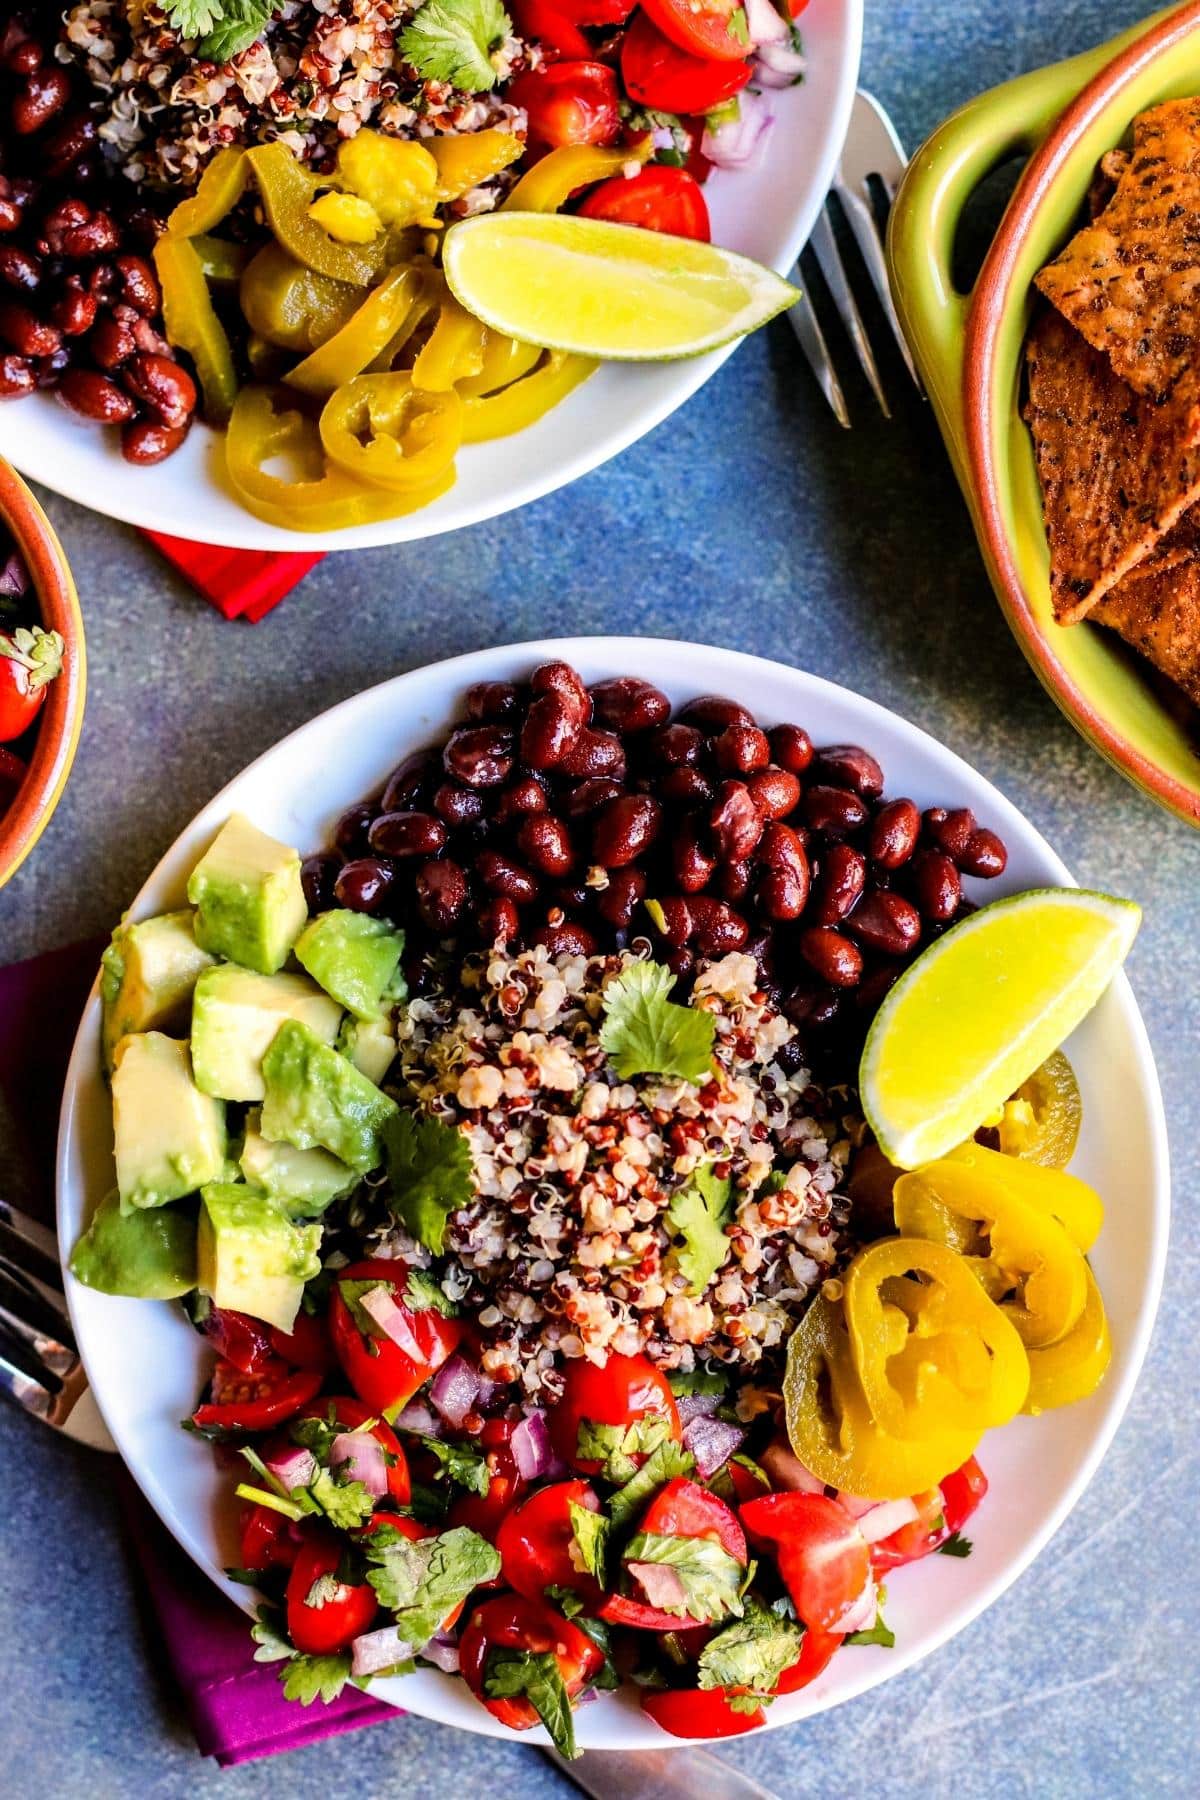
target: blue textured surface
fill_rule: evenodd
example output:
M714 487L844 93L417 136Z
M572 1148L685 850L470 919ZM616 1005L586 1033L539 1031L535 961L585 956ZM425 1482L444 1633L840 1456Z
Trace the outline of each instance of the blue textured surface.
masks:
M1163 1308L1144 1377L1112 1452L1060 1538L1016 1588L944 1651L864 1700L808 1724L727 1750L730 1758L785 1796L1112 1796L1195 1793L1197 1588L1195 1544L1197 1257L1189 1232L1198 1196L1197 838L1140 798L1082 744L1039 689L1000 621L929 412L910 403L883 429L856 388L851 403L869 428L846 436L830 420L783 324L745 346L684 412L609 468L512 518L424 546L330 559L259 629L230 627L196 600L131 532L50 499L84 596L92 682L83 745L69 791L38 853L0 897L0 962L106 929L178 829L216 787L286 730L368 682L455 651L567 630L686 635L795 662L872 695L941 737L1000 785L1048 836L1083 882L1140 897L1148 914L1129 969L1161 1064L1174 1152L1176 1221ZM0 1737L10 1791L60 1796L448 1794L470 1787L537 1797L574 1791L535 1754L408 1719L223 1776L198 1759L149 1637L119 1542L106 1467L4 1408L0 1414L5 1493L0 1515ZM979 0L899 0L870 6L864 76L913 146L960 100L1016 73L1100 41L1137 18L1139 7L1110 0L1040 0L1010 8Z

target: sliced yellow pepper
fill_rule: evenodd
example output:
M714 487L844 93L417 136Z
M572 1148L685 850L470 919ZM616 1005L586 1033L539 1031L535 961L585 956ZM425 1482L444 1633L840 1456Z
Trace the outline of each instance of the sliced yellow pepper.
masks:
M968 1143L951 1152L948 1160L968 1168L979 1178L1001 1187L1038 1211L1056 1219L1079 1249L1086 1252L1094 1245L1103 1223L1104 1205L1094 1189L1080 1178L1062 1169L1001 1154L974 1143Z
M1056 1168L1066 1168L1075 1152L1082 1116L1082 1102L1074 1073L1065 1054L1055 1051L1004 1106L996 1127L1001 1153Z
M327 278L361 287L367 285L383 266L386 243L382 236L366 246L338 243L308 215L316 195L316 182L281 142L271 142L245 152L260 192L267 221L278 243L299 262Z
M461 440L462 403L452 388L434 393L418 389L408 372L362 375L338 388L326 403L320 417L320 438L329 461L356 479L401 495L426 490L450 469Z
M492 128L475 132L439 135L428 140L426 146L437 166L437 200L444 201L458 198L513 163L523 154L523 142L511 133Z
M496 394L482 398L468 398L464 404L463 441L467 443L484 441L519 431L534 423L595 371L599 364L595 359L553 351L547 353L544 364Z
M523 343L488 329L485 339L482 366L478 375L461 379L456 385L462 398L481 398L503 389L530 372L542 357L541 347Z
M328 340L347 323L363 302L360 288L332 280L295 261L280 245L271 241L255 255L245 270L239 287L239 305L251 331L268 342L305 355Z
M233 284L238 282L251 257L250 248L205 234L199 234L189 238L200 259L204 275L209 281L221 284Z
M458 380L479 375L482 370L486 327L447 293L441 303L437 322L429 338L416 357L412 371L414 384L425 391L442 391L452 388Z
M381 218L369 201L353 194L327 192L314 201L308 209L308 218L340 243L365 244L373 242L383 229Z
M194 193L175 207L167 219L167 229L172 234L187 237L210 233L237 205L247 187L251 170L244 150L230 147L219 150L206 167Z
M961 1258L945 1246L917 1238L884 1239L858 1253L845 1272L843 1305L854 1365L874 1421L891 1436L907 1439L928 1435L931 1419L953 1428L982 1429L1004 1423L1019 1411L1029 1386L1029 1369L1024 1347L1014 1327L978 1284Z
M286 376L289 385L315 395L327 395L368 368L386 347L392 344L422 295L423 287L422 271L409 264L391 269L345 324Z
M783 1388L788 1436L796 1456L818 1479L857 1497L875 1500L905 1498L936 1485L974 1453L982 1428L966 1430L933 1420L928 1435L899 1440L884 1431L874 1421L853 1364L842 1306L821 1294L809 1308L790 1339Z
M317 426L271 389L247 386L239 393L225 438L226 468L235 493L250 512L266 522L297 531L335 530L397 516L429 503L452 485L453 474L450 470L429 486L406 495L364 486L340 469L326 470ZM297 480L266 473L264 465L284 455L300 466Z
M558 211L578 188L618 174L630 163L644 163L653 152L652 137L648 134L629 147L610 148L582 145L563 146L552 150L522 176L503 203L504 210L545 212Z
M225 425L237 396L238 382L228 337L213 307L199 254L190 239L165 233L154 249L154 260L161 287L164 328L169 342L191 356L202 389L204 415L211 424Z
M337 159L337 178L344 187L370 204L383 223L390 226L406 226L433 216L437 198L439 166L429 149L417 142L390 137L367 128L341 144Z
M1024 1411L1034 1414L1071 1403L1090 1395L1099 1384L1111 1361L1112 1345L1103 1299L1091 1270L1086 1269L1087 1294L1084 1309L1074 1327L1054 1345L1029 1350L1030 1385Z

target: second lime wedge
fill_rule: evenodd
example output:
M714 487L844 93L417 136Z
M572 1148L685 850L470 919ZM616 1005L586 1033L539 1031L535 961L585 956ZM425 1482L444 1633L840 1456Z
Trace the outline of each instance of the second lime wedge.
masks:
M461 305L494 330L524 342L607 360L671 360L699 355L759 327L798 299L798 291L770 269L717 246L636 227L560 214L500 212L464 220L449 228L443 243L443 267L450 288Z
M1135 903L1084 889L1036 889L993 903L970 916L923 952L887 994L866 1040L860 1071L862 1107L886 1157L900 1167L912 1168L942 1156L961 1143L1034 1072L1092 1009L1129 951L1142 915Z

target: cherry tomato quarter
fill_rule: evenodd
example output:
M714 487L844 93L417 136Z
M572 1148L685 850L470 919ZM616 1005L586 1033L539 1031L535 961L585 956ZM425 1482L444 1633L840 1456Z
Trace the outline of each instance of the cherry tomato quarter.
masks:
M870 1574L869 1547L856 1523L840 1505L824 1496L791 1492L767 1495L749 1502L740 1509L741 1522L752 1543L773 1555L801 1622L812 1629L831 1630L863 1591Z
M0 631L0 743L10 742L22 736L34 722L45 700L48 685L62 670L62 638L35 625L32 630Z
M547 62L563 58L588 60L591 56L591 46L564 4L556 4L551 0L513 0L509 8L518 35L528 42L537 42Z
M669 1537L707 1538L719 1542L722 1548L744 1567L747 1561L747 1547L745 1533L733 1511L715 1495L686 1477L678 1477L669 1481L652 1500L643 1517L639 1529L650 1534Z
M555 62L539 70L525 72L509 85L505 100L527 112L529 145L545 149L577 145L612 145L620 136L619 92L615 73L603 63L583 59Z
M643 1690L641 1696L642 1709L663 1729L673 1736L687 1738L719 1738L740 1735L755 1729L766 1721L762 1707L750 1712L735 1710L723 1688L700 1690Z
M265 1431L282 1424L300 1412L321 1386L321 1376L315 1371L289 1369L281 1360L272 1359L253 1374L247 1374L223 1359L216 1364L211 1381L211 1399L198 1407L192 1416L192 1423L201 1431L221 1431L239 1434Z
M782 1674L773 1691L779 1695L795 1692L812 1682L825 1668L843 1641L843 1634L826 1632L809 1627L804 1634L800 1655L796 1662Z
M212 1345L218 1357L246 1374L254 1374L268 1366L275 1355L268 1326L242 1313L214 1306L210 1308L199 1329Z
M334 1364L334 1353L325 1319L301 1311L297 1315L291 1333L285 1333L273 1326L267 1327L270 1349L292 1367L318 1370L324 1375Z
M322 1533L301 1546L288 1580L286 1592L287 1631L295 1648L303 1654L324 1655L343 1650L357 1637L369 1629L379 1607L373 1590L368 1584L324 1583L321 1578L335 1574L342 1556L342 1546L337 1539ZM318 1581L317 1598L309 1599Z
M588 195L578 209L582 216L628 224L680 237L710 241L711 231L707 206L697 180L684 169L661 165L648 165L631 177L619 176L602 183Z
M680 48L697 57L728 61L742 61L749 46L743 13L740 31L736 21L741 9L741 0L643 0L644 11L661 32Z
M242 1510L240 1540L240 1567L251 1571L264 1572L273 1568L292 1568L303 1540L298 1528L293 1522L272 1509L249 1502Z
M505 1514L494 1541L502 1559L504 1580L521 1595L540 1600L547 1586L570 1588L592 1602L600 1598L601 1588L573 1559L574 1538L570 1508L572 1503L597 1513L600 1509L599 1499L585 1480L558 1482L539 1488Z
M976 1510L988 1491L988 1481L976 1458L972 1455L961 1467L944 1478L940 1483L945 1523L950 1534L958 1532Z
M298 1417L332 1419L343 1431L354 1432L373 1420L371 1434L391 1458L387 1473L388 1494L401 1505L407 1504L411 1496L411 1479L404 1451L394 1432L355 1396L322 1397L302 1407Z
M569 1697L574 1698L597 1676L604 1660L602 1651L584 1632L544 1602L515 1594L503 1593L474 1608L460 1637L460 1670L472 1692L500 1722L516 1730L528 1729L539 1721L532 1704L524 1698L490 1699L484 1693L488 1658L494 1649L524 1650L534 1654L553 1653Z
M628 96L641 106L679 114L704 114L732 98L751 80L752 66L748 60L713 60L711 56L690 52L671 40L644 11L637 14L621 42L621 73Z
M407 1266L397 1260L372 1259L349 1265L331 1287L329 1326L335 1352L352 1387L373 1414L394 1416L447 1359L461 1340L463 1327L458 1320L446 1318L433 1306L414 1312L403 1301L407 1277ZM408 1351L388 1338L363 1337L341 1292L340 1280L375 1280L388 1286L410 1332L413 1348Z
M596 1458L580 1457L578 1451L579 1429L586 1422L596 1425L627 1428L644 1418L659 1417L666 1419L672 1441L681 1442L682 1433L674 1398L665 1376L645 1357L610 1355L602 1368L583 1358L572 1360L567 1366L563 1395L550 1414L551 1439L560 1458L583 1475L598 1474L604 1465ZM630 1459L638 1464L646 1459L643 1453L633 1452Z

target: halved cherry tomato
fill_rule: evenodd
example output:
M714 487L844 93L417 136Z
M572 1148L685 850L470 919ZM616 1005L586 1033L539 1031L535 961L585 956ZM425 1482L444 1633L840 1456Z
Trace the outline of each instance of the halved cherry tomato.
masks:
M370 1627L379 1605L370 1584L336 1582L327 1596L323 1591L312 1604L308 1597L321 1577L336 1573L344 1548L337 1538L321 1533L302 1545L290 1574L286 1591L287 1632L295 1648L303 1654L331 1654L343 1649Z
M303 1540L298 1528L292 1521L270 1508L252 1503L243 1507L241 1520L240 1563L242 1568L258 1572L278 1567L290 1568L294 1564Z
M333 1348L325 1319L302 1311L298 1313L291 1333L285 1333L275 1326L266 1327L271 1349L288 1364L296 1368L316 1369L325 1374L334 1364Z
M788 0L788 8L790 17L795 18L799 16L805 9L809 0Z
M681 237L710 241L711 233L708 211L702 192L694 177L684 169L663 165L649 165L631 177L618 176L602 183L587 196L578 209L582 216L624 223Z
M463 1335L460 1322L445 1317L433 1307L414 1312L403 1303L408 1267L398 1260L372 1259L349 1265L332 1285L328 1323L337 1356L353 1389L376 1415L396 1414L449 1357ZM341 1294L339 1282L343 1280L377 1280L389 1286L408 1327L418 1354L414 1355L389 1339L362 1336Z
M619 93L615 73L603 63L580 59L553 63L537 71L527 71L511 83L504 98L514 106L524 109L528 116L527 137L531 146L551 148L582 144L612 145L620 135Z
M400 1504L407 1504L411 1496L411 1478L403 1449L394 1432L358 1398L351 1396L322 1397L303 1407L298 1416L302 1418L331 1418L343 1431L352 1432L362 1427L372 1418L377 1419L370 1432L392 1459L387 1472L388 1493Z
M748 35L732 24L741 9L741 0L643 0L644 10L660 31L681 48L695 56L735 62L744 58L748 47Z
M679 1443L683 1437L674 1398L665 1376L646 1357L610 1355L602 1368L585 1359L572 1360L567 1366L563 1396L549 1415L551 1437L559 1457L582 1474L594 1475L605 1465L598 1459L581 1458L578 1453L579 1427L585 1422L626 1428L642 1418L660 1416L668 1421L670 1438ZM631 1459L639 1465L645 1456L636 1452Z
M961 1467L944 1478L940 1484L945 1522L950 1534L958 1532L977 1508L988 1492L988 1481L976 1458L972 1455Z
M240 1312L212 1306L202 1322L200 1329L220 1358L247 1374L257 1373L271 1362L274 1353L269 1333L273 1328Z
M454 1502L449 1511L448 1523L453 1526L464 1526L476 1531L494 1544L503 1520L525 1492L525 1483L520 1476L510 1445L517 1422L499 1419L485 1420L480 1437L489 1470L489 1487L487 1495L465 1494ZM489 1585L500 1586L503 1578L498 1577Z
M870 1573L869 1547L857 1524L841 1506L822 1495L791 1492L766 1495L742 1505L739 1517L752 1543L772 1554L801 1621L808 1627L829 1631L862 1593Z
M702 1690L643 1690L641 1696L642 1709L669 1734L685 1738L717 1738L735 1736L752 1730L765 1723L765 1714L761 1706L752 1712L742 1712L732 1707L725 1689Z
M590 44L568 12L564 0L511 0L510 8L517 34L528 42L538 42L546 62L561 58L589 59L592 53Z
M783 1673L773 1690L774 1694L789 1694L811 1683L825 1668L843 1641L843 1634L826 1632L809 1627L805 1630L800 1656L792 1666Z
M541 1487L510 1510L501 1522L495 1542L502 1559L504 1580L519 1593L537 1600L551 1584L571 1589L591 1600L598 1600L602 1591L595 1580L577 1566L570 1553L574 1542L570 1511L571 1502L598 1513L600 1501L587 1482L575 1479Z
M736 95L749 82L753 68L748 60L713 60L710 55L689 53L663 33L645 12L639 12L626 32L621 47L621 73L627 93L637 104L674 113L704 114Z
M708 1538L717 1541L727 1553L744 1566L747 1561L746 1536L733 1511L715 1495L686 1477L676 1477L666 1483L651 1502L640 1523L639 1530L650 1534L672 1537Z
M919 1514L918 1519L871 1546L872 1567L878 1573L916 1561L933 1552L959 1531L986 1495L988 1482L976 1459L972 1456L960 1468L944 1478L939 1487L914 1498Z
M10 742L23 735L37 716L46 698L48 684L62 671L61 640L35 624L32 628L33 648L21 648L14 632L0 630L0 742Z
M321 1376L317 1371L288 1369L282 1361L272 1359L254 1374L247 1374L225 1360L217 1362L211 1381L211 1399L198 1407L192 1416L192 1423L200 1430L218 1430L236 1433L256 1433L280 1425L298 1413L320 1388Z
M25 763L12 751L0 746L0 819L4 816L15 799L27 772Z
M661 1633L677 1631L687 1623L677 1614L671 1614L640 1601L634 1600L620 1594L608 1594L596 1610L597 1617L609 1624Z
M598 1674L604 1660L603 1652L582 1630L546 1604L514 1593L495 1596L473 1610L461 1635L459 1649L461 1672L472 1692L500 1722L516 1730L528 1729L539 1721L531 1702L522 1698L489 1699L484 1691L488 1659L493 1648L525 1650L534 1654L553 1653L569 1697L574 1698Z
M408 1516L383 1510L374 1514L360 1530L358 1537L369 1537L384 1527L390 1527L411 1541L417 1542L429 1539L438 1535L436 1528L418 1521ZM456 1625L465 1605L465 1600L458 1603L442 1621L440 1629L444 1631Z
M555 4L576 24L593 26L622 24L631 12L637 0L555 0Z

